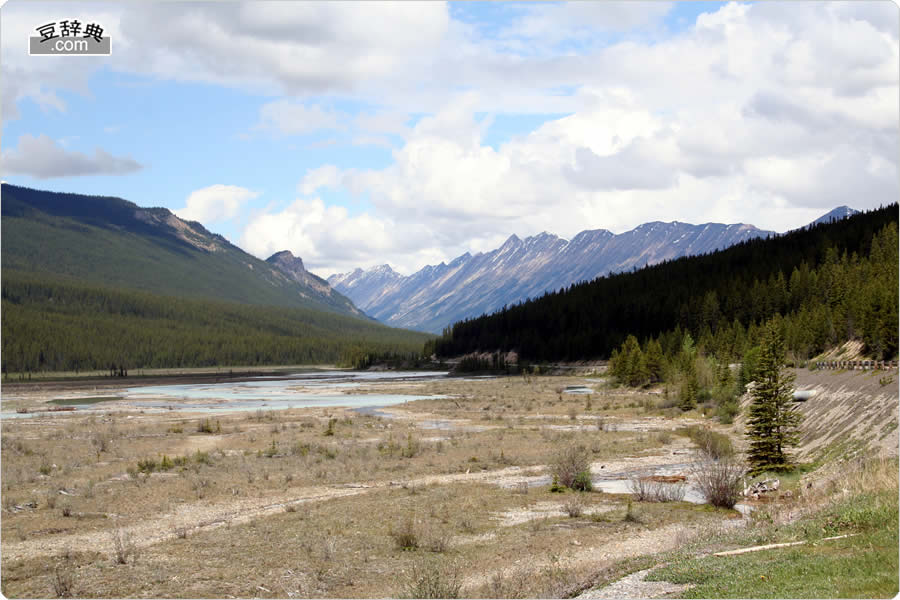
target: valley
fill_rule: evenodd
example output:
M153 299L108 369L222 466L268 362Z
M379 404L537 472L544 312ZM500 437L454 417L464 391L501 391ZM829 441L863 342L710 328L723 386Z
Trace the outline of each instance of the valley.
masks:
M818 394L799 408L809 416L801 451L804 463L820 467L788 480L776 498L745 500L746 514L690 501L654 502L632 500L631 479L652 476L684 476L691 487L696 445L686 433L693 428L713 429L743 448L742 425L715 425L698 412L669 408L660 389L640 391L612 386L603 376L447 377L443 375L306 370L242 383L201 384L221 398L221 410L150 409L127 396L138 388L106 386L102 393L122 400L75 406L76 411L6 415L2 420L3 466L3 593L8 596L54 596L61 576L78 596L231 597L401 597L423 591L417 575L427 574L433 583L455 586L462 597L560 597L597 588L699 543L723 548L722 532L734 539L767 531L761 512L792 522L804 511L828 506L828 484L843 464L868 457L897 458L897 388L877 384L883 373L798 370L798 384ZM225 390L257 382L280 389L318 389L318 393L373 397L375 410L319 406L273 409L271 391L255 401L259 408L231 411ZM593 492L551 492L552 466L561 449L581 445L589 455ZM60 383L4 385L4 399L33 412L55 399L85 397L94 392ZM405 396L408 400L391 406L377 403L383 395ZM145 387L146 393L166 403L165 387ZM853 412L835 416L835 409L852 401ZM852 417L875 415L872 423Z
M0 1L0 97L0 596L13 598L890 598L900 594L900 181L898 177L900 29L895 6L883 1L733 2L509 2L268 2L70 2Z

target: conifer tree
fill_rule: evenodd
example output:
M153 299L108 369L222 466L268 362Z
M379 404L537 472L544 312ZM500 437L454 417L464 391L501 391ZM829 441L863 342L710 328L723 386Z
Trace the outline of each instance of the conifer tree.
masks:
M665 359L660 343L655 339L651 339L647 344L644 353L644 359L648 374L652 383L662 381L664 377Z
M794 375L783 370L785 350L784 340L776 324L771 322L764 330L755 377L755 383L751 391L752 400L749 410L746 434L750 440L748 459L753 474L769 471L786 472L792 470L794 466L787 452L788 446L795 446L799 440L799 426L802 416L793 409L792 401Z

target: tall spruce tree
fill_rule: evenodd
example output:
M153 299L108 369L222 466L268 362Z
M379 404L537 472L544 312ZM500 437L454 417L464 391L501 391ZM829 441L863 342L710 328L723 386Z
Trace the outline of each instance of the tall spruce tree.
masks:
M792 392L795 375L784 370L785 343L777 324L773 322L767 325L763 334L755 376L755 384L751 392L752 401L749 410L746 433L750 441L748 453L751 474L758 474L765 471L787 472L794 468L786 448L797 445L799 438L799 426L803 417L794 410Z

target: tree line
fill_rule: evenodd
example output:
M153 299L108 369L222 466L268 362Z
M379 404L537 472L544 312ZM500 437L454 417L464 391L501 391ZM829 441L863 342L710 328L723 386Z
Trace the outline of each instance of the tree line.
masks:
M848 339L863 340L866 353L876 358L892 358L898 354L898 264L897 203L837 221L763 239L750 240L719 252L669 261L635 271L597 278L488 315L456 323L439 338L426 342L425 353L446 357L478 352L516 351L522 359L533 361L606 359L630 337L660 346L648 348L652 356L677 356L688 333L699 355L713 355L723 362L743 359L748 350L758 345L763 325L775 319L784 336L789 360L802 361Z
M230 302L183 298L55 280L45 277L4 273L2 284L2 373L49 371L113 370L117 373L139 368L194 367L225 365L249 365L351 363L360 355L418 356L428 334L390 328L363 320L309 309L257 306Z

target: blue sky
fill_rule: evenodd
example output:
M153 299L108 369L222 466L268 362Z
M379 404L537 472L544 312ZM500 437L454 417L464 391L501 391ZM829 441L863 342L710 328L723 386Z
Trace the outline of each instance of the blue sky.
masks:
M163 206L203 224L260 257L288 248L321 275L387 262L405 274L463 253L491 250L512 233L525 237L546 230L567 238L584 229L605 228L618 232L651 220L743 222L778 231L800 226L841 203L862 209L893 201L897 195L898 55L897 6L885 2L723 3L706 2L450 3L146 3L12 2L2 7L2 177L8 182L44 189L119 196L144 206ZM27 56L26 41L37 25L72 17L103 24L114 48L110 57Z

